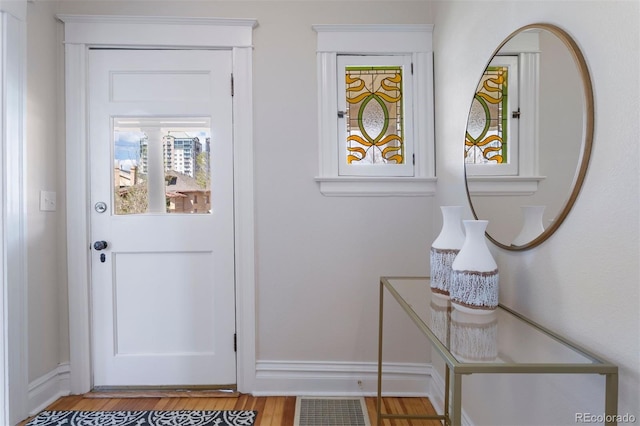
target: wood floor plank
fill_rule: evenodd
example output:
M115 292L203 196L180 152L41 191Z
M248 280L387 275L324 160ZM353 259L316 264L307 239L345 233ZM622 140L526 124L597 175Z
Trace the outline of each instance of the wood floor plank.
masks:
M237 400L236 398L228 398L222 400L221 410L233 410Z
M257 411L256 422L256 426L261 425L263 416L264 416L267 397L258 397L257 398L253 398L253 400L251 404L251 410Z
M234 410L249 410L251 409L245 408L249 397L245 393L237 398L236 397L236 401L234 405Z
M394 413L392 409L392 405L390 402L390 398L386 398L382 399L382 408L381 412L383 413L390 414L394 414ZM384 419L382 422L383 426L396 426L391 419Z
M73 408L77 403L83 399L83 395L74 395L66 397L59 399L48 407L47 410L54 411L61 410L59 411L65 410L69 410Z
M184 410L195 410L196 408L197 401L195 400L189 399L185 399Z
M277 401L276 401L275 397L270 397L266 399L262 418L261 422L258 426L278 426L274 419L275 413L275 409L277 405Z
M434 408L431 404L428 399L422 398L416 398L411 402L416 408L416 412L421 413L425 413L428 415L437 415L439 414ZM441 426L441 422L437 420L430 420L423 424L430 426Z
M83 410L94 410L98 411L102 410L102 407L109 401L107 400L102 400L97 403L95 403L89 400L83 398L78 401L74 407L74 410L82 411Z
M393 414L437 415L437 414L427 398L404 398L384 397L382 413ZM386 426L441 426L440 422L436 420L418 419L396 419L394 420L384 419L382 424ZM376 425L376 398L366 398L367 407L372 425Z
M388 400L391 412L395 414L401 414L405 413L401 404L400 400L397 398L391 398ZM409 426L408 420L404 420L398 419L399 420L394 420L393 426Z
M170 405L173 399L169 398L160 398L160 399L156 405L156 410L169 410L167 407Z
M377 417L377 399L375 398L365 398L365 402L367 409L368 414L371 424L375 426L376 425Z
M105 405L103 406L103 410L108 411L112 411L116 410L116 406L119 401L114 399L109 399Z
M295 417L296 396L286 396L285 399L285 405L282 423L284 425L293 425Z
M274 416L272 423L274 425L283 425L284 408L285 402L285 397L276 397L276 404Z

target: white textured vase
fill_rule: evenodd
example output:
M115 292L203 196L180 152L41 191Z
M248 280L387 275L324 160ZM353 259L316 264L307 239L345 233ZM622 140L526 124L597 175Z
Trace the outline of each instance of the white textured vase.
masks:
M465 238L461 224L462 206L441 206L443 221L442 228L437 238L433 241L430 252L430 262L431 278L430 285L432 290L435 295L448 298L450 293L451 275L451 266L456 256L460 250L464 242Z
M451 283L450 294L452 306L457 309L467 312L480 313L489 313L498 306L498 284L499 278L497 265L486 243L485 233L488 222L487 220L463 220L466 235L464 243L452 265Z
M519 246L527 244L536 238L544 232L543 219L543 214L546 206L525 205L527 206L521 206L523 218L523 225L521 231L515 238L511 244L515 246Z

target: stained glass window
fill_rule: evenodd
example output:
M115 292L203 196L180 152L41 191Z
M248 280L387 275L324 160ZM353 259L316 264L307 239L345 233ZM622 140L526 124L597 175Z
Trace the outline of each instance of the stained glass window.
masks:
M403 91L402 66L349 66L345 68L346 100L347 151L346 160L348 164L405 164L405 159L403 119Z
M507 153L508 97L508 78L509 68L504 66L489 66L485 71L478 85L472 104L468 122L465 143L465 164L499 164L507 162L508 157Z

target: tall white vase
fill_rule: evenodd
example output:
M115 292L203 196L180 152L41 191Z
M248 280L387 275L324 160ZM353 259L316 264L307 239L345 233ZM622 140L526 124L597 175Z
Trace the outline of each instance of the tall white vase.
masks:
M466 234L463 246L452 264L451 287L450 294L452 306L456 309L466 312L475 313L489 313L498 306L498 284L499 278L497 265L486 243L485 231L488 224L488 220L463 220Z
M461 224L462 206L441 206L443 221L442 228L437 238L433 241L430 252L431 288L435 295L448 298L450 293L451 275L451 266L456 256L462 247L465 239Z
M527 244L536 238L544 232L543 219L543 214L546 206L526 205L521 207L523 218L523 225L521 231L515 238L511 244L515 246L519 246Z

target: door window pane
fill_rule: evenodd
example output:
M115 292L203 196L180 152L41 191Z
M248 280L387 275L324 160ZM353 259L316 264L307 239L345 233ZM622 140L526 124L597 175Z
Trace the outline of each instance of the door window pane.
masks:
M211 212L210 197L210 150L211 144L210 119L201 117L192 118L143 118L122 117L113 119L114 139L114 203L116 215L122 215L152 213L192 213L205 214Z

